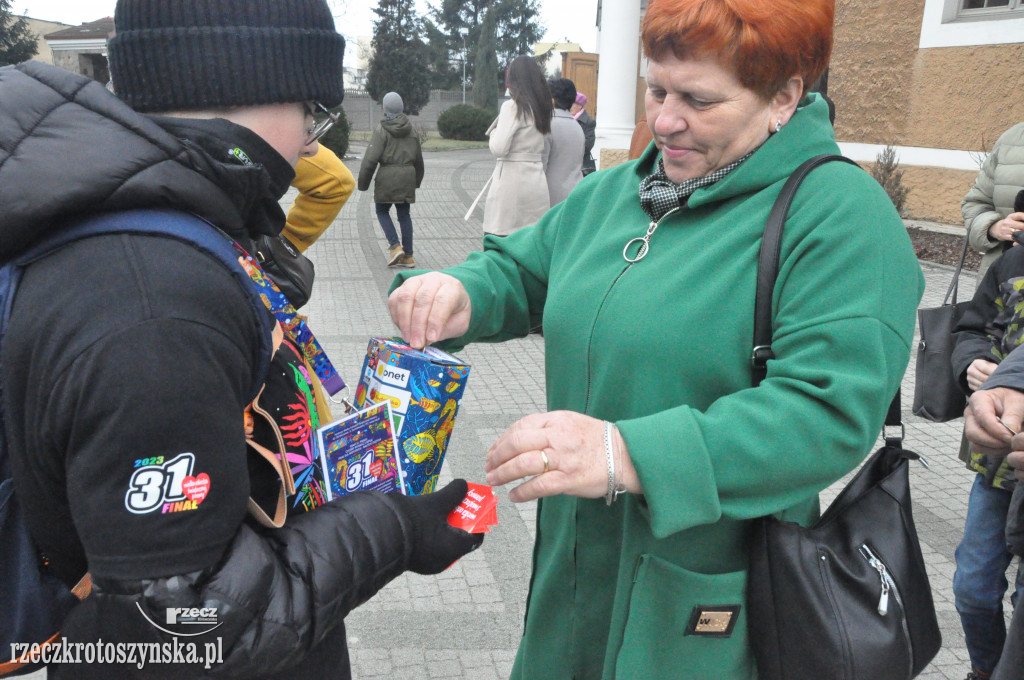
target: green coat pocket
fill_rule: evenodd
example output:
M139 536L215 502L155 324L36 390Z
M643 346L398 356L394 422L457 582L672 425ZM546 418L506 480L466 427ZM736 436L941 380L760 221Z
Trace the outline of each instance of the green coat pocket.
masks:
M746 571L717 574L702 574L685 569L652 555L641 555L634 580L622 646L616 659L616 678L645 679L685 678L689 680L751 680L757 677L753 658L749 649L745 607Z

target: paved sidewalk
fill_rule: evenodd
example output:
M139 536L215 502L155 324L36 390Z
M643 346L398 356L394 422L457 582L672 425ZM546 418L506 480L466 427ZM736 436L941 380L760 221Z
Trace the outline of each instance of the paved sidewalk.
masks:
M500 523L478 551L437 577L405 575L347 618L354 673L356 678L459 678L488 680L508 677L522 625L534 529L534 503L514 506L498 488ZM372 192L355 193L335 224L309 252L317 265L317 289L305 312L342 373L354 381L369 337L394 332L383 300L394 273L385 266L386 244L373 214ZM914 374L913 358L903 385L907 446L927 456L932 470L914 465L912 480L916 514L944 638L943 650L920 678L962 680L970 668L952 596L953 553L962 531L971 476L956 458L963 421L935 425L909 414ZM520 416L544 409L543 342L538 335L496 346L474 344L461 353L473 366L441 481L457 476L482 482L483 454L498 435ZM426 154L426 177L412 209L416 262L422 268L440 268L457 263L481 244L481 206L467 223L462 218L494 166L486 150ZM923 263L927 284L923 306L939 305L952 273L948 268ZM968 299L973 293L973 275L964 275L959 295ZM822 494L824 504L832 499L843 480ZM348 166L357 173L359 160L348 159Z

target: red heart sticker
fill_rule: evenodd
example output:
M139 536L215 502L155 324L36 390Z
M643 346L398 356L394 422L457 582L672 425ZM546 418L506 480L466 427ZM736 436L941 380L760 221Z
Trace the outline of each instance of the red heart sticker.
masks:
M379 479L381 475L382 471L383 465L382 461L378 460L374 460L369 467L370 473L374 478Z
M197 505L201 504L209 492L210 486L210 479L207 473L204 472L196 476L189 476L185 477L182 483L182 489L186 497Z

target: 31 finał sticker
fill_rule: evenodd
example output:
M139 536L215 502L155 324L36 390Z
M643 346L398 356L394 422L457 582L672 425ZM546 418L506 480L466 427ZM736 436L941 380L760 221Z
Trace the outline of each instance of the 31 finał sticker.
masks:
M164 456L159 456L134 460L134 469L125 498L125 508L133 514L145 514L159 510L164 514L183 511L196 510L209 494L211 484L209 476L204 472L193 476L195 458L192 453L183 453L166 461Z

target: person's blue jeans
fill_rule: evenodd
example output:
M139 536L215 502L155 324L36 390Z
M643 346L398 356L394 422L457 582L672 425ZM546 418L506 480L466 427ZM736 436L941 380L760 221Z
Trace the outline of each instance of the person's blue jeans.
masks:
M377 218L388 242L389 246L393 246L399 243L399 238L390 215L390 209L393 204L395 207L401 232L401 243L404 253L411 256L413 252L413 229L410 214L410 203L375 203L376 213Z
M960 617L966 640L966 646L974 669L987 673L992 672L1000 657L1006 635L1006 630L1002 603L1008 584L1005 575L1013 556L1007 549L1005 537L1006 518L1011 495L1008 491L993 488L984 482L984 475L978 474L971 489L963 537L955 553L956 569L953 580L955 605ZM1024 590L1024 571L1018 566L1014 592L1011 596L1011 602L1015 608Z

